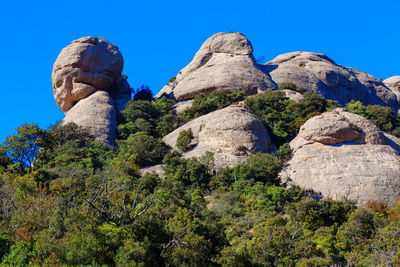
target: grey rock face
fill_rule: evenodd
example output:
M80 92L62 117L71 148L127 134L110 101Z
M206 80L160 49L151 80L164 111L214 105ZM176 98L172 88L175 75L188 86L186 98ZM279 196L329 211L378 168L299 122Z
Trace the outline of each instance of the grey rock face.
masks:
M244 35L240 33L218 33L209 38L201 47L194 57L191 63L179 72L174 81L166 85L155 97L159 97L164 93L174 97L178 100L190 99L201 93L209 93L218 89L228 93L241 90L245 90L249 96L270 89L274 89L278 86L264 73L255 62L253 55L253 49L250 41L246 39Z
M124 107L131 97L131 92L130 87L127 81L120 76L123 68L123 58L117 47L111 44L105 39L94 37L85 37L76 40L62 50L53 66L52 79L54 97L58 106L67 115L63 122L73 122L81 126L90 128L92 134L99 140L108 145L115 146L116 128L116 116Z
M115 147L116 129L117 125L116 120L117 111L114 102L107 92L103 91L97 91L85 99L81 100L68 111L65 118L62 122L62 124L66 124L70 122L74 122L78 125L88 128L91 134L98 140L104 144Z
M386 85L371 75L354 69L344 67L337 64L326 56L322 54L307 52L294 52L281 55L266 64L265 68L275 82L279 84L290 82L316 93L328 99L336 100L342 105L344 105L353 99L358 100L366 104L377 104L391 107L397 111L399 104L395 95Z
M384 84L392 90L392 92L396 94L398 101L400 101L400 76L393 76L383 81Z
M356 201L361 207L370 201L378 201L393 205L400 196L400 140L379 130L374 124L362 117L339 108L312 118L303 125L297 137L289 143L293 151L293 156L280 173L280 178L289 185L293 184L322 193L323 196L338 199L345 197Z
M163 138L164 142L177 150L176 141L180 133L184 130L191 129L193 133L194 138L192 142L193 149L183 154L183 158L199 157L203 156L206 151L214 152L215 165L217 169L230 166L231 167L246 160L250 154L258 152L268 152L271 142L268 134L262 122L253 114L246 109L238 106L228 106L230 107L215 111L195 119L187 123L169 134Z
M303 95L300 93L292 90L286 89L284 89L280 91L284 92L285 96L290 99L297 102L301 100L302 98L303 100Z

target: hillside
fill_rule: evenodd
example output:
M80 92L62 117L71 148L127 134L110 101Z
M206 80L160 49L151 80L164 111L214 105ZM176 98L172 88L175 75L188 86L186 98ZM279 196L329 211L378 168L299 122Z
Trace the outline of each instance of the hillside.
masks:
M136 91L131 101L131 89L123 70L124 61L118 47L101 38L85 37L74 41L62 50L53 67L52 80L55 101L66 117L62 122L45 130L36 125L24 124L0 146L0 261L5 265L179 266L395 266L400 264L400 154L399 78L395 76L384 81L364 72L339 65L325 55L309 52L295 52L282 55L265 64L254 59L252 43L242 33L218 33L206 40L189 64L177 73L155 97L145 86Z

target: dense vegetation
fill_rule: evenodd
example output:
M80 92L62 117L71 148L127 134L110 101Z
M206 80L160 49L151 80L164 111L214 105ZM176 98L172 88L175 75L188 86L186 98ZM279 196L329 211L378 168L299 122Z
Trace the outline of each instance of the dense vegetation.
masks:
M400 116L399 114L396 116L393 111L390 107L385 107L378 105L371 105L365 106L359 101L355 101L353 100L346 105L346 109L351 112L362 116L366 118L372 122L376 125L382 130L386 132L391 133L396 136L400 138Z
M122 113L118 129L120 137L118 150L114 151L95 141L86 130L72 124L43 130L35 125L24 125L18 128L16 134L6 139L0 149L0 259L2 263L17 266L29 264L38 265L180 266L309 266L352 265L367 266L400 264L400 206L389 208L380 203L369 203L366 209L358 208L346 198L340 201L315 199L307 192L295 187L286 189L280 185L277 175L282 165L290 156L290 148L285 144L296 135L299 128L308 118L336 106L333 102L325 100L312 93L306 93L304 99L297 103L286 98L278 91L247 98L244 104L261 118L280 148L277 153L252 155L246 162L216 173L213 169L213 154L209 152L199 159L182 159L159 139L190 119L244 99L240 92L227 96L218 92L196 97L193 107L178 116L171 111L174 101L164 97L153 101L139 100L130 102ZM139 175L139 168L156 164L164 162L165 178L154 174ZM182 143L187 144L190 134L182 135Z

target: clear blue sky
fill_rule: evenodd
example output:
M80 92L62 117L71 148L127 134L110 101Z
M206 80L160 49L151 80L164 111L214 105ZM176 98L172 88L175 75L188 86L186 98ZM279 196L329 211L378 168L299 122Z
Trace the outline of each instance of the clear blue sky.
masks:
M89 35L103 37L119 47L125 59L124 74L128 75L131 86L136 88L143 84L149 85L153 92L158 92L166 82L188 64L203 42L210 36L218 32L238 31L244 33L253 44L255 56L263 56L269 60L280 54L299 50L324 53L341 65L352 67L369 73L379 78L386 78L400 74L400 22L399 18L400 4L399 0L377 1L360 0L332 1L268 1L187 1L86 1L82 0L22 1L4 0L0 8L0 48L1 54L0 75L2 95L0 99L0 142L13 132L16 127L26 122L39 124L43 129L64 117L55 103L52 92L51 77L52 65L62 48L68 45L72 40Z

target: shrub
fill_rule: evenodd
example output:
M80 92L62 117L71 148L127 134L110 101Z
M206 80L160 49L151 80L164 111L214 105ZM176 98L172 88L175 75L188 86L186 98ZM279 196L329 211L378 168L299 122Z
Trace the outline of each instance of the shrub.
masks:
M191 128L189 128L189 129L181 131L178 137L176 142L176 146L182 151L185 152L189 150L190 150L191 147L190 144L193 138L194 138L193 135Z
M297 65L300 67L305 67L306 63L307 62L301 62Z
M119 141L120 150L120 154L121 158L125 159L129 159L133 160L136 164L142 167L155 165L160 163L167 152L169 151L170 147L160 140L153 137L144 132L138 132L138 133L130 135L127 140Z
M169 84L175 82L176 78L175 76L173 77L171 77L168 83Z
M292 140L297 134L302 124L308 119L325 111L329 108L337 107L337 102L333 101L329 101L324 99L313 92L305 92L303 99L298 102L293 101L285 97L284 93L278 90L279 91L269 91L259 95L246 98L245 100L245 104L248 109L254 113L263 121L274 144L279 146ZM289 85L289 87L294 85Z
M382 130L393 134L400 137L400 123L399 116L396 117L393 111L390 107L385 107L378 105L371 105L365 106L359 101L355 101L353 100L347 104L345 108L349 111L364 117L372 122Z
M194 99L194 101L191 108L186 109L182 114L182 115L186 120L190 120L216 110L221 109L230 105L233 103L244 100L245 95L245 91L239 91L228 94L226 94L220 90L216 90L208 95L204 94L197 95Z
M150 101L153 99L153 95L151 90L150 90L149 86L142 85L140 88L136 89L136 94L135 92L134 99L135 101L139 100Z
M238 145L236 149L241 152L246 152L247 151L247 147L243 145L239 145L239 147Z
M291 90L296 91L300 93L304 93L306 90L305 88L295 85L297 84L291 83L283 83L279 85L278 90L288 89Z

